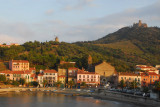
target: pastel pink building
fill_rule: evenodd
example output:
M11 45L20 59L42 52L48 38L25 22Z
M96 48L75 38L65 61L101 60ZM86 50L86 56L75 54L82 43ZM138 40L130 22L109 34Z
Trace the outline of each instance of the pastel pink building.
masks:
M32 70L28 70L26 71L4 71L0 72L1 75L5 75L7 80L11 80L18 81L21 79L25 79L26 83L28 83L34 81L35 77L33 77L33 71Z
M13 60L9 61L9 69L12 71L18 71L29 70L29 62L26 60Z
M86 71L82 72L83 71L77 73L77 83L81 83L84 82L89 85L96 85L100 84L100 75L94 72L88 72Z

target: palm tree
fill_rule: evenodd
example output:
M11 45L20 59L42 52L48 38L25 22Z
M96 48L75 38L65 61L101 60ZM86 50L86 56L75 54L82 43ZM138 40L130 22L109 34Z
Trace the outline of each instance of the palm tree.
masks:
M134 89L137 88L139 83L135 81L133 81L132 83L131 81L130 87Z
M81 85L81 86L85 87L86 86L86 82L82 82Z
M126 85L123 79L120 81L120 86L122 89L122 91L125 86L126 88Z
M57 81L55 84L57 87L58 89L62 83L61 81Z
M47 82L47 80L43 80L43 82L44 88L46 86Z
M72 90L72 86L75 84L73 80L70 80L68 83L68 84Z

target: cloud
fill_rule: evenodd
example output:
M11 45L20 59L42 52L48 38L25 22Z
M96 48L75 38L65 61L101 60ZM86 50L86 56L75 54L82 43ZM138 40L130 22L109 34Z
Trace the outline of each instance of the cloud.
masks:
M45 14L48 15L52 15L54 12L54 10L52 9L50 9L46 11Z
M94 0L76 0L78 1L74 0L75 1L77 1L72 4L74 5L70 5L71 3L65 6L63 10L77 10L82 9L86 6L97 6L94 4L93 3ZM73 0L71 0L71 1L72 1Z
M0 42L0 44L7 43L7 44L14 43L24 43L24 42L23 38L18 38L14 37L4 34L0 34L0 39L1 37Z
M58 36L60 40L60 41L71 42L82 41L95 40L115 31L123 27L132 25L134 22L138 22L139 18L140 20L141 18L142 22L146 23L150 26L160 26L160 10L160 2L155 2L157 3L141 8L130 8L118 13L113 14L104 16L104 17L99 18L95 18L84 20L82 20L88 23L84 24L74 25L74 23L68 23L62 20L49 19L44 21L32 23L33 24L20 23L16 22L14 23L10 23L7 21L0 21L0 37L2 38L0 42L3 43L5 42L16 41L20 44L22 40L24 41L33 40L43 41L50 40L54 40L55 36L54 35ZM60 1L67 6L68 6L68 10L77 9L83 9L84 7L89 5L93 3L93 0L82 0L76 1L72 0L65 1L59 0ZM72 2L74 1L74 5L70 5L70 2ZM48 9L48 13L52 13L51 9L50 12Z

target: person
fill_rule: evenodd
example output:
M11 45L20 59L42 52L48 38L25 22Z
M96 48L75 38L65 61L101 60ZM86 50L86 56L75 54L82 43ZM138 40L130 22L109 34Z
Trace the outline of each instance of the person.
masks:
M145 93L143 93L143 97L145 97Z

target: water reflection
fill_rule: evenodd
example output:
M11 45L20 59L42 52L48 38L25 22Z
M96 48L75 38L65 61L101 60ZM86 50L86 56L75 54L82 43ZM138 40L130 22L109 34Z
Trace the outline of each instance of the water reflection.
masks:
M1 95L0 96L0 103L1 107L54 107L52 106L59 107L125 107L137 107L134 105L128 104L116 102L114 101L103 100L95 99L91 97L87 97L75 96L59 94L52 93L36 92L21 92L19 93L12 93Z

